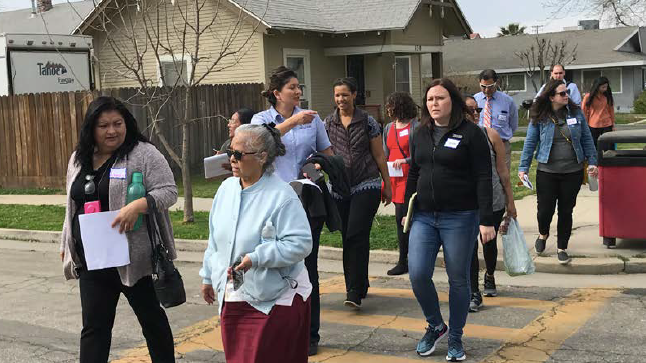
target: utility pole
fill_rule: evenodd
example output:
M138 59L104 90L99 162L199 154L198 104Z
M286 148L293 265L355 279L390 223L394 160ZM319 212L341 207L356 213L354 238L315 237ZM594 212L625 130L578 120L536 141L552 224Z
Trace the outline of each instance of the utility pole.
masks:
M541 25L533 25L535 26L531 26L531 27L534 31L535 34L538 35L540 30L545 26Z

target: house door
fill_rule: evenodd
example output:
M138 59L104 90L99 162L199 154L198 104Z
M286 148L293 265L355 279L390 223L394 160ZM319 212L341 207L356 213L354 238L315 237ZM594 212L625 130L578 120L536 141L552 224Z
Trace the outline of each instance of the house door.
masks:
M285 48L283 51L284 61L285 66L293 70L297 75L302 93L300 100L300 107L304 109L308 109L312 107L311 92L312 85L311 81L310 52L306 49L289 49Z
M358 85L356 103L358 105L365 105L366 101L365 89L364 56L362 55L352 55L346 57L347 75L348 77L352 77L356 79Z

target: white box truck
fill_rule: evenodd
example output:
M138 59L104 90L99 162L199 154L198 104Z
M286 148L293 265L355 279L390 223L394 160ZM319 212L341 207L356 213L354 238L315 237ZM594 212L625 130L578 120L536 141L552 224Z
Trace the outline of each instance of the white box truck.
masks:
M2 33L0 37L0 96L50 92L63 92L87 90L94 89L91 57L92 51L92 36L67 35L29 34L14 34Z

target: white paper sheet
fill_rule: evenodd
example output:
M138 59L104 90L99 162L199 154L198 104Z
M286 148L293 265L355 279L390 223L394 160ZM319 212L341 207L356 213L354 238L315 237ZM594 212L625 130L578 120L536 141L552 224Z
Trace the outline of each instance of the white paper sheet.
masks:
M313 183L310 179L304 178L302 179L293 180L295 181L293 182L298 182L302 184L308 184L314 186L321 191L321 189L317 184Z
M395 163L393 162L387 162L388 170L390 178L391 177L403 177L403 170L402 168L398 169L395 169L393 165Z
M230 160L226 153L204 158L204 166L205 178L211 178L222 175L231 174L231 171L226 169L222 167L222 164L230 164Z
M119 234L119 226L113 229L111 226L119 211L113 211L79 215L79 221L84 252L88 270L94 270L106 268L124 266L130 264L128 242L125 233ZM138 228L145 228L145 226L141 226Z
M534 190L534 188L527 174L525 174L524 179L522 181L523 185L527 188L531 190Z

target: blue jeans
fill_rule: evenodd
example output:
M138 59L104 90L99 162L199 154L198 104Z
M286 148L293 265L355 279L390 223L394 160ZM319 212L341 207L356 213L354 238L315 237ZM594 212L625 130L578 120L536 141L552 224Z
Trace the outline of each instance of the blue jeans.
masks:
M470 299L470 265L475 243L479 230L479 216L477 210L453 212L424 212L416 210L414 214L409 237L409 253L408 257L409 275L414 293L422 309L428 323L433 327L440 326L443 322L437 293L432 279L437 255L442 245L450 287L449 298L450 317L449 322L449 337L455 339L461 339L466 321Z

